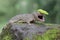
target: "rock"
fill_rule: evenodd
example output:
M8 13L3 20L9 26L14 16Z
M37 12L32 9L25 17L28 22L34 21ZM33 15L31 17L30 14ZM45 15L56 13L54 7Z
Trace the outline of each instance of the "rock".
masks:
M25 23L12 23L12 24L7 24L6 27L3 28L1 34L0 34L0 40L35 40L33 39L34 37L32 36L39 35L40 37L42 37L42 35L44 35L48 30L51 30L54 29L54 27L55 25L52 27L52 25L51 26L49 25L47 26L47 25L42 24L41 25L39 24L39 25L38 24L35 24L33 23L33 24L29 25ZM55 27L56 29L58 29L58 27L57 28ZM39 38L39 37L38 38ZM40 39L39 40L40 40Z

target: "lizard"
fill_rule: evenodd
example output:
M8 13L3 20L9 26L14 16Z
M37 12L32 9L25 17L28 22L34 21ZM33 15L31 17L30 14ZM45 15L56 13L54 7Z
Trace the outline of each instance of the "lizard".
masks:
M31 25L32 20L33 21L37 21L35 20L42 22L46 21L45 20L44 15L48 15L48 12L42 9L37 9L39 10L35 11L32 13L20 14L17 15L13 17L9 20L9 23L14 23L18 21L22 23L25 22L30 25Z

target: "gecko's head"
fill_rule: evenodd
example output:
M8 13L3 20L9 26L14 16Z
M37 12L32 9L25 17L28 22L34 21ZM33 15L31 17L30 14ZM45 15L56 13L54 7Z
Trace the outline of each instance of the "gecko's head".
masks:
M38 19L43 22L45 21L44 15L48 15L48 12L44 10L40 9L37 10L38 14Z

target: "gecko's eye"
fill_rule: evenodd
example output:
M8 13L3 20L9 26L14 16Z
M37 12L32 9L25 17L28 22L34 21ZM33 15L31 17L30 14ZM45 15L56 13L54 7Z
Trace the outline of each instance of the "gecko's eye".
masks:
M39 19L43 19L43 15L39 15L38 17Z

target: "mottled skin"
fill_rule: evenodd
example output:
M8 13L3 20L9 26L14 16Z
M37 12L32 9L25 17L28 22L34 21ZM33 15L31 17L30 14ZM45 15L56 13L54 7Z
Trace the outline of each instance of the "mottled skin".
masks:
M18 21L21 22L25 22L29 24L30 25L32 24L29 22L37 20L38 21L44 22L44 18L43 14L41 14L38 12L32 12L34 13L26 14L20 14L13 17L11 19L9 22L9 23L13 23ZM37 17L40 16L41 16L41 18Z

